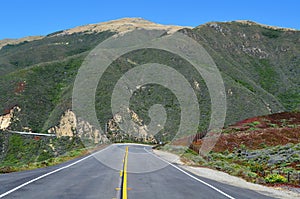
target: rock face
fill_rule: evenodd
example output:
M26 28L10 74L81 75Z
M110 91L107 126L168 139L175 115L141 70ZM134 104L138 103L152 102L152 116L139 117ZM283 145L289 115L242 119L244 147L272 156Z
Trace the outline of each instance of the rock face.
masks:
M127 140L134 141L151 143L155 143L157 142L153 135L151 134L147 128L147 126L143 124L143 120L139 118L139 116L133 111L128 109L127 111L130 116L130 120L129 124L125 124L125 120L121 114L116 114L113 119L109 120L108 125L108 133L107 133L111 140L116 141L122 141ZM119 127L121 126L127 129L126 132Z
M47 131L50 133L55 133L57 137L68 136L73 137L75 133L76 129L76 125L77 121L75 114L70 110L68 110L63 114L65 115L61 116L60 122L58 126L53 127Z
M4 130L11 124L11 120L13 115L13 111L11 110L9 113L2 116L0 116L0 129L3 130Z
M49 129L47 133L53 133L57 135L57 137L67 136L71 137L76 136L80 137L82 140L87 141L89 140L96 144L101 143L106 143L110 141L114 142L115 141L121 142L124 141L132 141L156 143L154 136L149 133L147 127L143 123L143 122L135 112L131 110L127 110L130 116L131 121L130 126L127 132L124 132L119 126L124 124L124 118L122 118L121 114L116 114L108 123L107 128L107 132L102 133L88 122L76 117L75 113L71 110L67 110L61 117L60 121L58 125Z
M102 133L97 129L87 122L80 119L78 119L77 126L77 133L80 138L86 140L93 140L95 144L101 143L105 143L109 142L109 141L106 135Z
M16 111L19 112L21 111L20 107L16 106L12 108L7 114L0 116L0 130L5 130L11 125L14 115L14 114Z
M120 127L124 122L124 118L122 118L121 114L116 114L108 123L107 128L107 132L102 133L88 122L76 117L75 113L71 110L67 110L61 117L58 125L48 129L48 133L54 134L58 137L65 137L63 136L73 137L77 136L78 137L85 141L91 141L95 144L102 143L106 143L110 141L122 141L129 140L134 141L156 143L155 137L148 132L147 126L143 125L143 121L133 110L128 110L130 117L131 122L130 129L126 132L122 131ZM20 112L21 108L16 106L10 110L7 114L0 116L0 130L5 130L9 128L13 121L18 120L15 116L16 112ZM28 127L23 127L23 130L30 131L32 130Z
M87 122L77 118L74 112L70 110L67 110L61 117L60 121L58 125L49 129L47 133L55 133L57 137L68 136L70 137L77 136L85 140L89 140L96 144L100 143L104 143L108 142L108 141L107 137L103 134L101 134L99 130L94 128L94 127Z

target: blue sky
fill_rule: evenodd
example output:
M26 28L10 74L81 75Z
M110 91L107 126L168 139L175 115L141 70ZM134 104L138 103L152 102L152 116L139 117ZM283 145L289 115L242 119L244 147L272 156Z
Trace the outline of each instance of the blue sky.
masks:
M204 1L198 0L110 0L81 0L83 1L72 0L1 0L0 23L1 27L0 35L0 39L9 38L18 38L31 35L45 35L60 30L91 23L96 23L126 17L141 17L154 22L164 24L170 24L190 26L195 26L212 21L228 21L242 19L255 21L263 24L300 29L300 1L296 0L258 0L240 1L229 0L225 1L208 0Z

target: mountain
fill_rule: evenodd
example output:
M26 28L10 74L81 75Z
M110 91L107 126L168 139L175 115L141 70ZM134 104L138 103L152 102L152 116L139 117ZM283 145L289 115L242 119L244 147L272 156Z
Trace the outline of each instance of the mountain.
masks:
M187 27L159 25L139 18L126 18L118 20L82 26L67 30L58 31L45 36L31 37L26 39L0 41L0 102L1 106L0 113L7 118L14 107L19 107L19 111L11 118L11 122L5 129L21 131L28 129L34 132L64 132L58 129L64 127L61 122L63 117L71 112L72 105L72 91L74 80L83 60L96 45L113 35L137 29L153 29L164 30L166 35L179 31L196 40L210 54L220 71L225 84L227 103L226 125L251 117L286 111L299 111L300 99L300 31L263 25L248 21L212 22L193 28ZM116 60L106 73L111 75L100 80L96 94L96 110L99 121L103 127L115 117L111 114L110 99L116 81L127 71L135 66L153 61L171 66L184 75L191 85L197 84L198 89L194 89L199 101L201 116L199 131L206 131L210 115L210 100L208 90L203 79L195 74L187 62L180 57L167 52L154 49L145 49L129 53ZM168 117L164 129L156 136L156 140L171 140L180 122L180 107L178 101L172 93L167 89L157 85L147 85L143 89L139 89L131 100L130 112L140 118L140 127L149 123L148 110L154 104L161 104L165 107ZM135 139L129 137L118 129L111 127L103 138L117 141ZM125 135L116 140L115 137L116 132Z
M233 116L229 123L254 116L280 112L286 110L299 110L299 74L300 70L299 53L299 31L262 25L253 22L245 21L236 21L227 23L209 23L195 28L187 33L201 43L213 58L222 73L222 76L225 81L227 92L228 107L227 117Z

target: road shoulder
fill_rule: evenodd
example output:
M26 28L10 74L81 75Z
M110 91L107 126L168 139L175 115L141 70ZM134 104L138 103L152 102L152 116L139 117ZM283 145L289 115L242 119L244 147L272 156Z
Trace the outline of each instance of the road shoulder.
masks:
M300 198L300 194L290 191L282 189L278 189L248 182L243 179L233 176L223 172L207 168L201 167L194 167L185 165L181 160L180 162L180 157L177 155L168 152L157 150L153 150L154 153L165 160L166 160L171 163L179 165L182 168L192 173L197 176L206 178L226 184L255 191L261 194L272 197L279 198L284 198L289 199Z

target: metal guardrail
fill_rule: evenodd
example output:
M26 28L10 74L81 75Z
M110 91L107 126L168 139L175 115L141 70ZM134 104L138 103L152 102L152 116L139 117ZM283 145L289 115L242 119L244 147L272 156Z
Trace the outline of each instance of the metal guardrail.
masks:
M39 133L23 132L16 131L6 130L7 132L12 133L24 135L29 135L40 136L55 137L57 136L55 134L51 134Z

